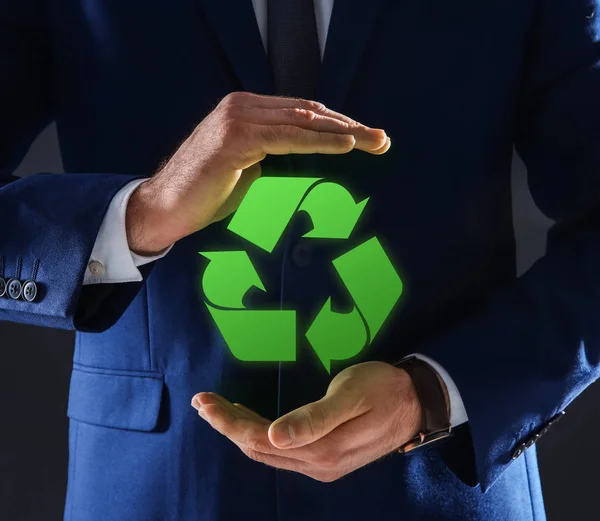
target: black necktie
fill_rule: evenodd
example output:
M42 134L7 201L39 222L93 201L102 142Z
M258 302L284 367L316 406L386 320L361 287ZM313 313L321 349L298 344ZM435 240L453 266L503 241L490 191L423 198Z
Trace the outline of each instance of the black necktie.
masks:
M312 99L320 66L320 55L313 0L268 0L267 18L268 22L268 54L277 94L308 99Z

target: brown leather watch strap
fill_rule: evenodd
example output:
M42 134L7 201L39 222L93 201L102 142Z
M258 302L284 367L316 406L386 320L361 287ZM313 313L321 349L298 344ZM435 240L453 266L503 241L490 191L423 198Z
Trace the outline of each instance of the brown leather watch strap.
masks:
M450 416L450 400L446 386L440 376L430 365L414 356L410 356L393 365L407 371L412 380L422 407L422 422L419 434L414 438L400 447L397 451L403 454L415 449L450 436L451 431Z

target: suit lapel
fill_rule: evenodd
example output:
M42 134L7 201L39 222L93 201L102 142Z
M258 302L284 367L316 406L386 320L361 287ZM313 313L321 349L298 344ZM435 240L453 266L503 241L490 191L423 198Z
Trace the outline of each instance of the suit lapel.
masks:
M262 94L272 94L275 90L266 54L262 42L251 0L198 0L206 15L216 35L245 91Z
M383 0L335 0L328 32L320 79L318 83L315 98L333 110L341 111L344 102L353 80L383 3Z
M318 81L315 98L334 110L340 111L348 92L382 6L384 0L335 0L331 18L320 77ZM267 57L262 43L251 0L198 0L209 20L234 70L246 91L264 94L274 94L274 85Z

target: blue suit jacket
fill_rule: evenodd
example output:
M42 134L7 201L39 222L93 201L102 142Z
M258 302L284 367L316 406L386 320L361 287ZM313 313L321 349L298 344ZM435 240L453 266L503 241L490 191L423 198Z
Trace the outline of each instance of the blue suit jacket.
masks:
M545 519L534 447L513 460L515 450L534 436L598 375L600 359L600 82L597 2L590 0L339 1L335 5L316 99L368 125L386 129L394 146L381 158L356 151L344 156L292 156L265 160L265 175L320 175L345 185L358 199L371 198L353 241L376 234L399 266L406 288L401 302L375 343L354 359L333 364L333 373L362 360L395 361L408 352L422 352L439 361L454 378L469 414L469 426L448 443L404 457L391 455L329 485L255 463L198 417L188 403L195 392L215 390L272 418L321 396L329 380L309 346L301 343L296 364L243 364L232 357L205 310L197 283L204 261L197 251L247 247L220 223L180 241L164 259L143 268L144 283L80 287L101 220L113 195L131 179L150 176L222 97L235 89L270 94L273 86L250 1L0 0L0 222L4 223L0 243L6 277L31 278L36 263L40 294L35 302L0 298L0 319L78 331L70 397L70 475L65 519L76 521L180 521L381 519L502 520ZM300 213L272 255L255 258L269 291L265 296L251 291L246 298L258 308L285 305L306 319L323 298L333 294L342 309L348 301L329 269L334 247L300 238L311 225ZM530 189L539 207L558 223L550 233L548 254L517 280L511 211L510 167L513 143L528 165ZM11 174L37 133L53 118L57 122L66 174L15 179Z

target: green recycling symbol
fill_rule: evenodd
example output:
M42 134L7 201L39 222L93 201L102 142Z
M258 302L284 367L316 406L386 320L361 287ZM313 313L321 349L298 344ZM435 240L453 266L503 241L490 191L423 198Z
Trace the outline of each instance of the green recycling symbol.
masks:
M332 310L330 297L326 301L305 334L310 344L327 371L331 371L331 360L344 360L354 357L372 342L402 294L402 282L377 237L373 237L333 260L333 265L352 298L354 306L350 313L337 313ZM319 178L281 177L261 177L253 183L234 215L227 229L269 253L273 251L296 212L305 210L312 218L313 228L304 238L349 239L369 199L356 203L350 192L340 185ZM241 301L252 285L266 292L262 281L246 251L198 252L209 260L201 281L207 308L233 355L241 361L296 361L296 310L252 310L245 307Z

